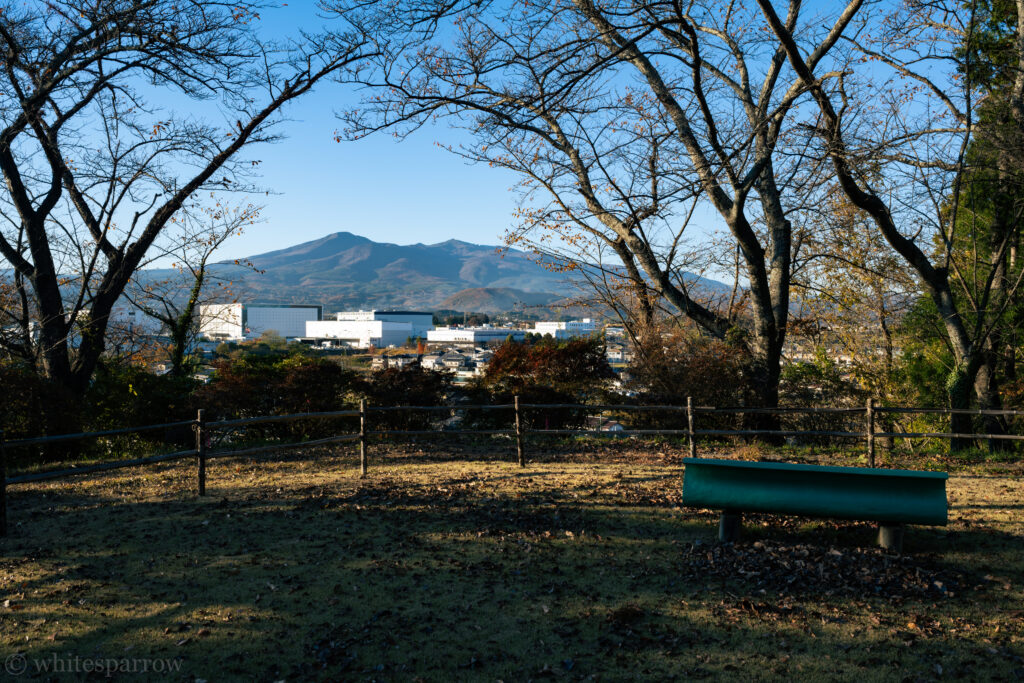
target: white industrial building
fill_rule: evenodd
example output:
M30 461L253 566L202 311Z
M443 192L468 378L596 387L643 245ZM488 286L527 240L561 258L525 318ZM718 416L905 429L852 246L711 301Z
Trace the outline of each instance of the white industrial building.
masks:
M313 321L307 324L303 341L323 346L349 346L357 348L400 346L405 344L410 338L426 338L433 325L433 312L412 311L360 310L336 313L334 320Z
M427 337L427 342L433 344L463 344L482 345L490 343L499 343L511 336L513 340L522 341L525 337L526 331L507 328L498 328L487 326L480 327L440 327L428 332Z
M285 338L298 338L306 335L306 324L310 321L318 321L322 319L322 307L318 305L286 305L233 303L204 305L200 306L200 335L211 340L239 340L256 338L265 332L273 331Z
M433 313L428 311L374 310L366 310L338 312L335 316L336 321L379 321L393 323L409 323L410 331L407 336L425 338L429 330L433 329Z
M594 334L596 330L596 325L592 319L587 318L577 321L555 322L539 322L535 323L534 333L544 335L551 336L557 339L566 339L575 337L586 336Z
M324 346L348 346L359 348L398 346L404 345L412 334L412 326L406 322L389 322L378 320L325 320L307 322L303 341Z

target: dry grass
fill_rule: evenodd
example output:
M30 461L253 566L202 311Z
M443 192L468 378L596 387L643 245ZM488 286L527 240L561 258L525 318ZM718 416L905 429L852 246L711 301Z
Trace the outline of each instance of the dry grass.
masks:
M914 529L908 533L909 567L927 582L934 576L957 576L957 585L943 597L876 596L865 590L840 596L808 585L779 592L748 576L725 577L697 572L683 559L714 545L716 515L679 509L681 470L676 453L579 453L569 461L533 463L525 470L497 460L446 462L429 446L393 451L358 480L351 448L300 455L282 462L213 461L206 499L193 495L193 467L187 463L11 488L11 534L0 547L0 635L5 657L20 651L30 666L51 657L172 658L179 667L170 680L525 680L541 678L619 680L712 678L869 680L1004 679L1024 678L1021 617L1024 577L1024 485L1018 475L977 470L949 481L950 527ZM748 563L782 545L849 553L872 542L869 525L760 517L737 549ZM866 550L857 561L882 564L886 557Z

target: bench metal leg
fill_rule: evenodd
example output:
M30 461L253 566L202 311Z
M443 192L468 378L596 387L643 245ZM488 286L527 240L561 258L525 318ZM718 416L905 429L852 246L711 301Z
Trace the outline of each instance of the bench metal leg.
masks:
M742 518L741 513L726 510L721 512L719 528L719 540L723 542L736 542L739 537L742 525Z
M882 548L894 552L901 553L903 549L904 525L899 523L880 523L878 533L878 545Z

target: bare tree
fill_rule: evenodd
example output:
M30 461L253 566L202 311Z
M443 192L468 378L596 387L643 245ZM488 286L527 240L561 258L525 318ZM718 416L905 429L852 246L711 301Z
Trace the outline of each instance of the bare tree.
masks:
M507 8L481 3L412 2L402 4L404 49L392 46L360 82L373 89L367 108L348 118L348 132L355 137L384 129L404 133L440 115L472 132L473 143L453 150L472 160L512 170L523 178L523 220L511 243L524 234L572 246L585 237L614 252L633 287L648 288L659 299L718 339L741 340L748 353L749 404L773 406L777 404L780 363L789 318L793 236L790 212L799 210L804 193L803 150L786 135L808 87L785 68L786 52L767 34L761 16L737 3L567 0ZM686 219L695 206L704 223L708 214L726 225L740 259L748 298L745 318L701 303L681 276L680 257L694 233ZM811 62L817 67L851 27L852 12L809 16L793 1L784 25L815 41ZM362 15L364 25L377 28L385 23Z
M235 260L233 269L211 269L211 260L218 249L231 237L241 235L245 227L256 221L260 208L251 205L236 207L215 202L213 206L196 206L180 212L174 223L174 229L169 231L156 249L155 261L171 260L170 267L175 273L168 277L154 278L150 270L138 270L124 295L134 307L159 325L169 340L167 351L172 376L182 376L187 371L187 353L194 346L199 330L197 315L202 305L230 301L236 298L233 279L242 269L256 270L247 260Z
M299 36L288 44L270 44L258 37L260 3L234 0L102 0L86 3L61 0L4 2L0 8L0 38L3 86L0 90L0 170L6 183L0 198L0 255L11 266L20 309L8 313L22 328L21 343L32 340L31 352L43 373L77 393L84 391L104 349L107 324L117 301L157 240L187 203L206 190L247 189L247 175L258 161L241 156L252 145L277 139L274 127L286 106L341 70L355 66L370 47L357 32ZM197 114L206 110L224 118L220 126L206 121ZM82 331L75 349L68 338L74 328Z
M905 4L881 24L885 48L864 41L852 42L852 49L870 61L871 71L856 69L829 88L817 73L804 42L782 21L768 0L757 1L800 81L813 93L820 115L814 129L830 161L841 189L853 204L868 215L889 246L915 274L937 307L955 363L946 386L952 408L968 408L972 391L982 408L999 407L993 372L994 341L1024 276L1014 262L1019 232L1019 215L998 214L983 246L976 215L961 201L979 188L969 187L979 176L968 153L972 141L992 130L978 121L979 104L995 94L976 79L977 70L970 60L977 57L981 3L930 2ZM1024 141L1024 0L1016 1L1008 52L999 57L1008 72L1003 84L1007 110L1015 113L1016 139ZM858 85L884 109L867 110L883 117L885 125L877 125L877 115L865 126L865 109L851 105ZM954 416L953 432L969 432L969 417ZM1005 184L1008 179L1005 155L998 155L997 173ZM987 420L990 431L999 432L1003 426L995 418ZM857 0L849 6L857 11L864 3Z
M801 248L794 271L795 299L801 304L793 327L801 328L813 344L839 346L852 360L855 379L879 398L891 396L890 378L896 364L897 344L895 329L920 291L917 282L904 266L898 255L891 251L881 235L872 230L869 217L851 204L837 185L828 189L816 211L806 213L809 224L799 226Z
M679 317L679 313L666 298L658 293L618 244L619 249L609 247L606 241L583 232L578 236L566 235L566 239L547 239L544 230L534 239L535 230L527 230L522 227L507 234L506 239L529 253L536 262L549 270L565 274L578 293L567 301L567 305L583 307L607 314L617 320L636 350L642 350L641 338L650 335L651 330L662 329L664 322ZM737 270L732 289L728 294L701 284L700 278L718 264L714 258L717 250L680 250L675 256L673 277L692 300L732 321L739 321L744 314L743 307L745 301Z

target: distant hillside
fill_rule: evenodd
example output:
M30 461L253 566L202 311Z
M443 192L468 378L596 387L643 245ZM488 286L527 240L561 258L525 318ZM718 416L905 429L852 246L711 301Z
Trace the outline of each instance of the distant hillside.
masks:
M431 245L400 245L376 242L347 232L339 232L314 241L247 258L264 274L245 273L229 262L220 263L219 268L234 269L243 278L247 297L269 302L288 303L311 301L321 302L331 309L357 307L400 308L435 308L447 298L467 289L487 288L517 290L528 294L544 292L547 300L563 297L570 289L561 275L551 273L534 263L525 253L453 240Z
M324 305L327 312L363 308L450 309L491 313L509 311L519 308L550 306L578 293L565 274L551 272L537 264L525 252L452 240L436 244L398 245L378 242L347 232L338 232L313 241L270 252L247 257L262 273L239 267L231 259L214 265L219 274L232 280L239 300L273 303L316 303ZM691 286L697 284L713 291L726 287L715 281L689 276ZM169 277L170 271L153 270L148 273L153 278Z
M512 288L470 288L458 292L442 301L437 308L461 311L470 311L486 313L497 313L520 309L526 306L547 306L565 299L563 295L544 292L529 292Z

